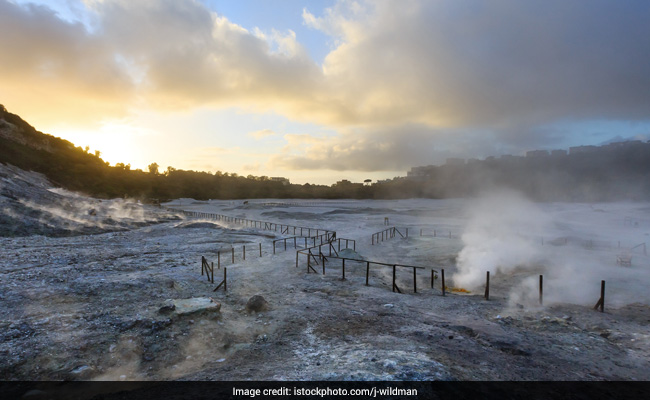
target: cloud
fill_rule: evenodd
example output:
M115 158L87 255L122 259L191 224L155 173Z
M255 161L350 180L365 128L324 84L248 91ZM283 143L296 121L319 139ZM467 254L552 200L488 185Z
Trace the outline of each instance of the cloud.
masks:
M259 130L254 132L250 132L248 135L258 140L262 139L269 136L273 136L277 134L273 130L267 129L262 129L264 130Z
M649 84L650 52L638 51L650 48L650 26L643 22L650 6L644 2L627 2L620 7L604 1L590 2L588 7L579 3L559 1L541 1L525 2L506 0L488 4L478 1L467 0L450 2L405 1L398 4L388 1L364 3L365 12L358 12L359 2L343 3L353 10L346 13L330 9L322 19L308 23L327 32L339 32L343 42L325 58L324 68L330 87L337 87L343 103L349 105L348 121L385 123L418 122L440 127L477 126L498 129L515 124L542 124L553 120L595 118L647 119L650 102L650 92L644 89Z
M0 95L9 109L30 109L29 114L39 113L33 120L98 120L124 114L131 108L145 106L164 111L208 107L240 107L252 113L271 110L293 120L306 121L339 130L339 137L316 137L312 143L288 144L290 152L274 162L292 168L311 168L328 162L336 169L370 170L428 163L446 155L483 153L492 149L520 150L527 146L552 142L561 134L544 127L560 122L599 119L648 121L650 113L650 27L646 20L650 4L644 1L613 2L596 0L587 4L557 0L535 1L502 0L488 3L476 0L440 2L412 0L340 1L317 16L305 8L302 13L303 23L330 36L332 49L320 66L311 59L294 31L248 31L195 0L86 0L91 28L64 20L42 6L19 6L0 0Z
M23 7L0 0L0 94L9 109L14 105L26 106L46 121L59 121L69 119L81 120L85 118L97 120L104 115L124 115L125 105L135 89L133 82L111 50L111 45L105 38L89 33L83 25L65 22L51 10L43 6L27 5Z
M426 125L418 124L379 128L369 128L349 130L337 136L285 135L286 144L280 154L271 157L269 165L276 168L299 170L326 169L340 171L404 171L413 166L445 162L447 158L463 154L480 157L504 150L496 148L489 135L457 131L436 131Z

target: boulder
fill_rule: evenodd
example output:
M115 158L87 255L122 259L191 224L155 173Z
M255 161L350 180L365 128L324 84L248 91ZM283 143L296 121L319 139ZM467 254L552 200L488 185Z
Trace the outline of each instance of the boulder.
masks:
M246 310L249 312L259 312L264 311L268 309L268 302L260 295L256 295L251 297L248 301L246 305Z
M203 297L204 298L176 299L170 299L165 301L163 305L159 310L160 313L167 314L172 313L179 316L188 315L205 312L220 312L221 304L216 302L212 299Z

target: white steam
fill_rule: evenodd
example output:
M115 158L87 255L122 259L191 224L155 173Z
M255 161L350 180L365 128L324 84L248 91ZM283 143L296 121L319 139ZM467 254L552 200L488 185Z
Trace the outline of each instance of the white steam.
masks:
M475 289L485 283L486 271L508 273L519 267L529 267L538 263L542 255L538 243L541 234L549 228L550 221L547 215L533 203L513 191L502 191L497 193L492 193L470 203L469 220L461 237L464 245L458 256L457 268L458 272L452 276L455 285L469 289Z
M650 304L650 298L645 287L650 280L650 260L645 251L645 246L634 248L638 243L644 244L650 232L637 224L630 224L628 213L648 214L644 205L634 206L613 203L595 206L576 204L534 204L516 192L503 191L487 195L468 204L468 220L462 238L464 245L457 258L457 272L452 277L453 285L472 290L483 290L488 270L491 274L491 294L493 288L508 296L511 305L539 306L539 274L544 276L544 305L567 303L593 305L599 298L601 281L606 280L606 304L619 306L636 302ZM632 255L632 266L621 266L616 263L621 254Z

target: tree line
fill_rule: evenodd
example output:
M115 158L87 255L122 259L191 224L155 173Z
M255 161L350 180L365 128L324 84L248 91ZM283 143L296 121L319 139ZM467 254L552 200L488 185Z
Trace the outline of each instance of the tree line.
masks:
M368 185L344 181L331 186L307 184L284 184L262 176L240 176L234 173L192 171L168 167L163 172L157 163L150 164L147 171L131 169L130 165L120 163L113 166L101 159L99 150L91 154L88 148L76 147L69 141L39 132L18 116L9 112L0 104L0 162L42 173L55 184L67 189L81 192L100 198L126 197L158 201L186 197L204 200L212 199L276 198L333 199L345 198L358 199L441 198L474 196L492 188L505 187L521 191L533 199L544 201L585 201L650 200L650 144L641 142L609 149L604 148L589 154L578 154L561 157L529 157L513 159L492 159L468 164L431 167L426 175L412 178L398 178L385 182Z

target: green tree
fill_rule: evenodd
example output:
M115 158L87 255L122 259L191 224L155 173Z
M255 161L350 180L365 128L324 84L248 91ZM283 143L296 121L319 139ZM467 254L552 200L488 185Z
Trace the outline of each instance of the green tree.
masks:
M158 171L159 165L155 162L149 165L148 164L148 169L149 173L154 175L158 175Z

